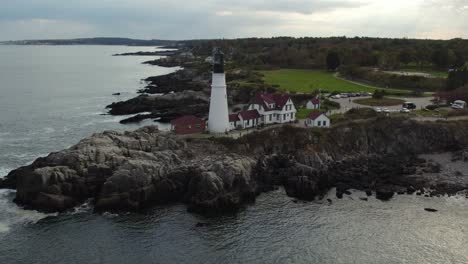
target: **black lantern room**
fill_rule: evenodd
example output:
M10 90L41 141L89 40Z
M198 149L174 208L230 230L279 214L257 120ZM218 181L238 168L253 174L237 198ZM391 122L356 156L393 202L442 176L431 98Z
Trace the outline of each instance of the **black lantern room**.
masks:
M219 48L214 48L213 51L213 72L216 73L224 73L224 55Z

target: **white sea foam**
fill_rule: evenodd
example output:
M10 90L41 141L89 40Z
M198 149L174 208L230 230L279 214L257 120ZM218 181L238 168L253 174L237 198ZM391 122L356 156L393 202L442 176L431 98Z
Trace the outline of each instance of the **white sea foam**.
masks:
M10 168L0 167L0 179L6 176L11 170Z
M107 212L105 212L101 215L104 217L109 218L114 218L119 216L119 214Z
M31 210L25 210L19 207L11 201L14 195L14 191L10 190L0 190L0 233L4 233L9 231L14 225L23 224L33 224L46 217L51 216L55 216L58 214L46 214Z
M444 196L445 201L448 206L464 206L464 207L468 206L468 203L467 194L463 192L459 193L459 194L451 196Z
M79 206L75 207L69 214L73 215L78 214L90 212L92 209L91 205L91 201L89 200Z

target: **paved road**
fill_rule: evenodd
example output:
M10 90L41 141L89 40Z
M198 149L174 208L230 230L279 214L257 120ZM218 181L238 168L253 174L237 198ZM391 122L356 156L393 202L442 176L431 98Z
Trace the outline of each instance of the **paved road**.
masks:
M340 103L341 107L340 109L336 110L332 110L332 114L338 113L342 113L346 112L352 108L361 108L366 107L368 108L372 106L361 105L354 102L353 100L364 98L371 98L369 97L352 97L353 98L330 99L333 101ZM414 103L417 107L417 109L422 109L431 104L432 104L431 100L434 98L430 97L416 97L412 98L410 97L404 98L400 97L396 97L394 98L400 99L404 101L409 101ZM400 105L396 105L398 106L380 106L380 109L381 108L386 108L392 110L399 110L403 107ZM378 107L379 107L379 106L375 106L374 109Z

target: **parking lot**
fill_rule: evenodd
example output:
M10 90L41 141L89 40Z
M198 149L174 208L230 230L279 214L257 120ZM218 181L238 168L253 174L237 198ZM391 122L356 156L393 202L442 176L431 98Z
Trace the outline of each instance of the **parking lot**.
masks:
M370 98L370 96L364 96L360 97L355 97L335 99L330 99L332 101L340 103L341 108L336 110L332 110L332 114L339 113L343 113L353 108L361 108L365 107L370 108L375 108L373 109L379 108L383 109L385 108L391 111L398 111L402 109L402 105L390 106L375 106L375 107L358 104L353 101L354 100L362 98ZM414 103L416 105L416 109L422 109L427 106L432 104L431 100L434 98L430 97L409 97L405 98L399 97L395 97L395 98Z

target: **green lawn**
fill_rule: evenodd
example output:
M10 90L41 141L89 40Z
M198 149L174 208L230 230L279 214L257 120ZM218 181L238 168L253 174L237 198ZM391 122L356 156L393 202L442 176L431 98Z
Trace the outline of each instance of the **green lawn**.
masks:
M425 69L413 68L403 68L399 71L408 72L414 72L427 73L432 75L436 77L443 78L447 78L448 76L448 72L434 70L426 68Z
M297 110L296 117L298 119L306 119L309 114L313 111L315 110L312 109L301 108Z
M260 71L264 76L264 81L271 85L278 85L283 91L309 93L319 89L330 92L336 91L337 92L373 92L378 89L356 84L343 80L338 79L331 73L326 71L316 70L283 69L279 70L267 71ZM384 89L391 93L409 93L406 90L392 89Z
M405 101L400 99L390 98L374 99L376 98L366 98L364 99L357 99L352 101L354 102L362 105L375 106L389 106L402 105Z

